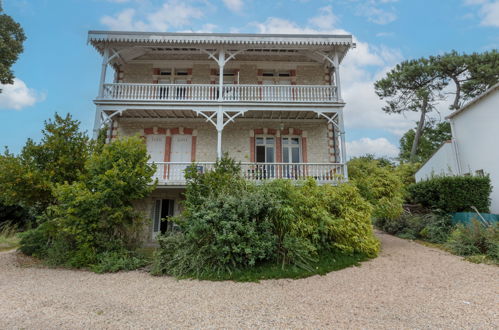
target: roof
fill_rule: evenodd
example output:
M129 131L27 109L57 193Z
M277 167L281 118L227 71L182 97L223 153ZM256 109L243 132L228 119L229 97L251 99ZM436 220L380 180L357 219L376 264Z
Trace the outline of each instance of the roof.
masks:
M114 31L89 31L88 36L88 42L95 46L97 43L106 42L132 42L156 44L194 44L247 45L307 45L328 46L341 45L353 47L352 35L301 34L243 34L221 33L182 33L160 32L136 32Z
M491 87L481 94L474 98L470 101L464 105L458 110L452 113L445 118L447 119L451 119L470 108L473 105L481 100L485 97L493 92L498 89L499 89L499 83L497 83Z

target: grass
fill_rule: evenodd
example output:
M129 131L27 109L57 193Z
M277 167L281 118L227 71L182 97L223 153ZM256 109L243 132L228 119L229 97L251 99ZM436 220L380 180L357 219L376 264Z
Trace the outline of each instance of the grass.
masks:
M200 280L221 281L229 280L237 282L259 282L260 280L275 279L296 279L308 277L315 275L324 275L330 272L339 270L353 266L359 266L362 261L371 259L365 255L357 254L350 255L344 254L325 254L320 257L318 262L312 265L315 271L309 271L289 265L282 268L282 266L274 263L268 263L237 271L231 273L217 274L210 274L198 276L187 276L182 278L195 278Z
M19 247L19 242L20 240L18 236L18 227L9 222L4 222L0 227L0 251L5 251L13 249Z

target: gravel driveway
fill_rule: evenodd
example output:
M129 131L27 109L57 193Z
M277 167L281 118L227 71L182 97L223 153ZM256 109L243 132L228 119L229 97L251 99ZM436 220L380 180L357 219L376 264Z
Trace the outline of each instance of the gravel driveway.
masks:
M89 272L19 266L19 256L14 252L0 253L0 329L33 328L41 329L58 328L199 328L458 328L490 329L499 327L498 313L499 267L473 264L444 252L384 234L378 233L384 250L377 259L363 263L361 267L353 267L321 276L298 280L272 280L255 283L180 281L167 277L157 278L140 271L100 275Z

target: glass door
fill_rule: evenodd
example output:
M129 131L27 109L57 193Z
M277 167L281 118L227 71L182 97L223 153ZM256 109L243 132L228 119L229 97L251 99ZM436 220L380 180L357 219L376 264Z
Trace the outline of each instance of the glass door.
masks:
M258 179L265 179L274 177L275 165L273 164L275 161L275 137L271 136L272 137L261 136L256 138L255 149L256 161L258 163L263 163L257 165L255 170L256 172L255 174Z
M283 173L283 177L297 179L302 176L301 168L299 164L301 159L301 145L299 137L282 137L282 154L283 162L288 164L284 165Z

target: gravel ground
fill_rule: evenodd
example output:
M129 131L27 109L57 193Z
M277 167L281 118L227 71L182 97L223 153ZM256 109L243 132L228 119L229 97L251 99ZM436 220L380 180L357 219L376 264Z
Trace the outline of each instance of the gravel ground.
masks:
M384 234L378 233L384 249L379 257L362 265L320 276L297 280L272 280L253 283L213 282L185 280L179 281L166 277L153 277L141 271L99 275L88 272L26 266L26 261L16 252L0 252L0 329L34 328L38 329L113 328L321 328L450 328L499 329L499 267L473 264L439 250Z

